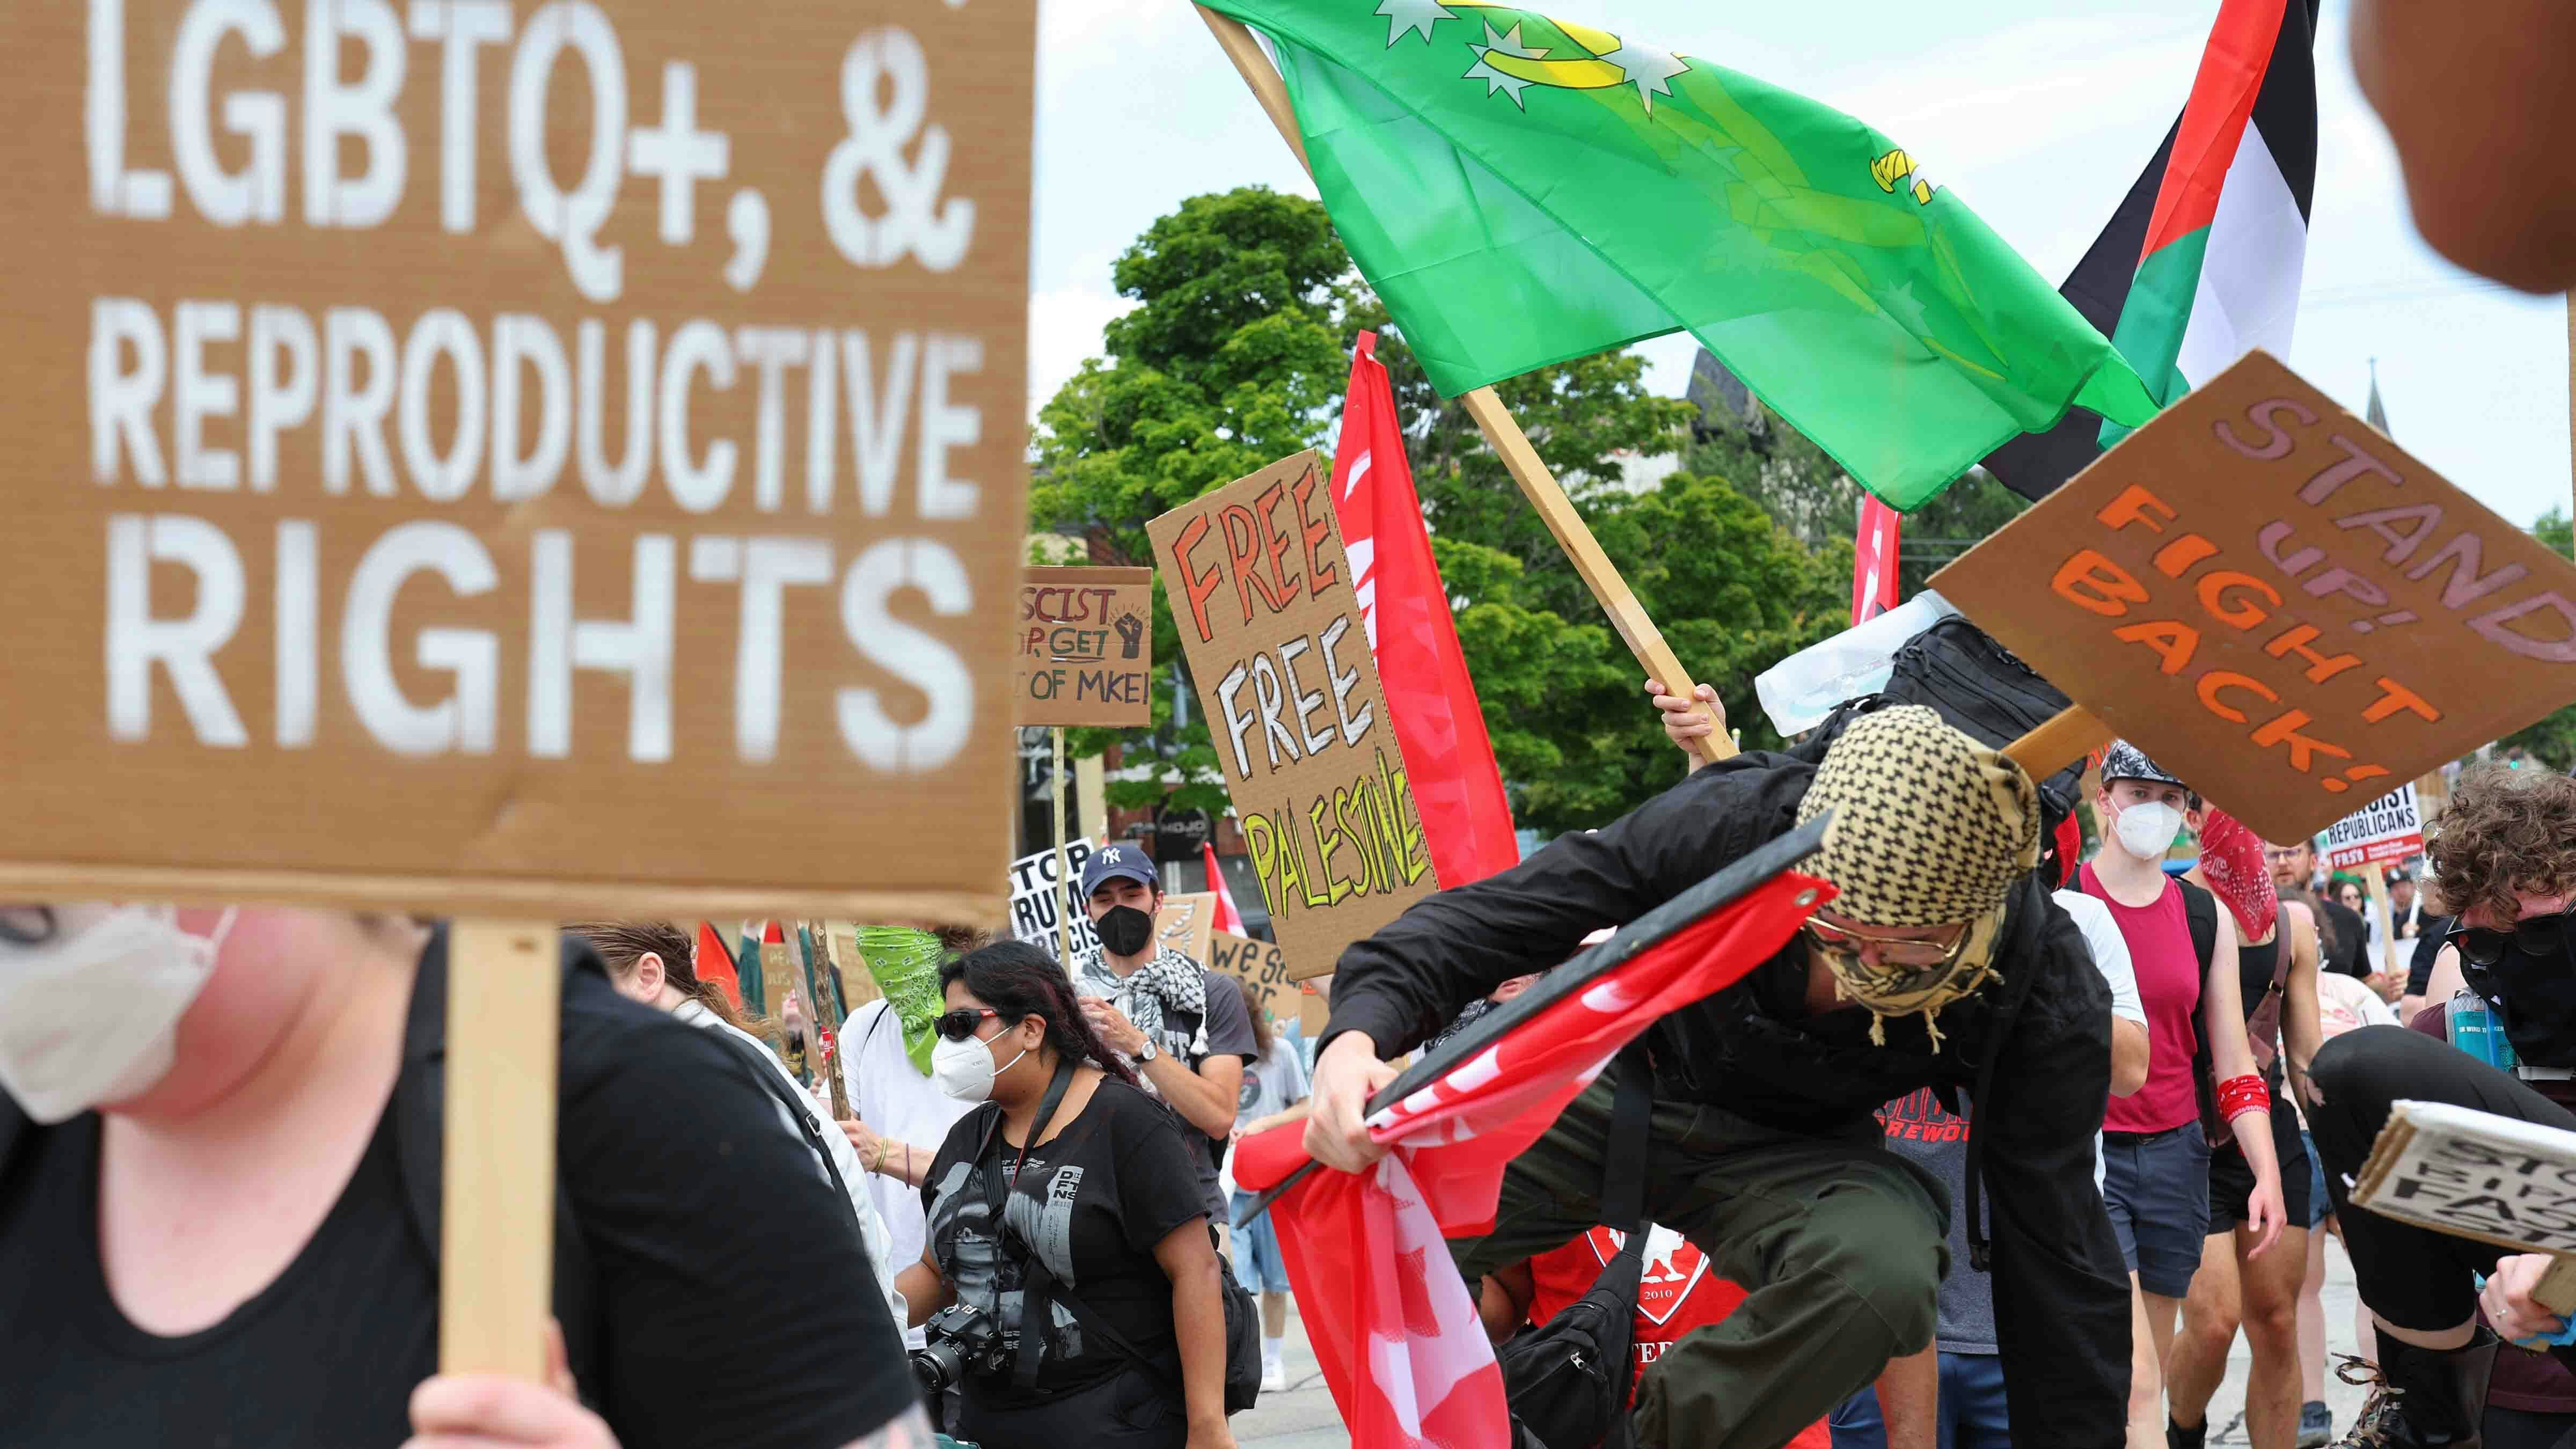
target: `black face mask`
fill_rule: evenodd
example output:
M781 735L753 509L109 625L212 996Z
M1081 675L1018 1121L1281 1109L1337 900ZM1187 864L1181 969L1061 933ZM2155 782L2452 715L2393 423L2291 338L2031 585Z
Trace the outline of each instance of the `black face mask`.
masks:
M2563 942L2558 949L2541 955L2509 946L2491 967L2462 961L2466 984L2502 1016L2507 1037L2522 1062L2545 1067L2576 1067L2576 962Z
M1095 922L1095 928L1106 950L1112 955L1127 957L1141 954L1152 939L1153 919L1147 912L1124 905L1111 908Z

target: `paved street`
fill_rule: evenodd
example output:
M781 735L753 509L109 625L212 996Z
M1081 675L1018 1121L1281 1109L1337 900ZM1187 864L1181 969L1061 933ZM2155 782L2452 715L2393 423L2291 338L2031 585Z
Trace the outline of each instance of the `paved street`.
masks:
M1292 1310L1286 1350L1290 1387L1286 1393L1265 1394L1256 1408L1232 1421L1242 1449L1342 1449L1350 1443L1309 1349L1301 1323ZM2324 1297L2330 1355L2353 1352L2354 1287L2350 1271L2338 1244L2329 1244L2326 1255L2328 1274ZM2242 1425L2244 1385L2251 1363L2240 1335L2228 1379L2211 1408L2209 1446L2249 1444ZM2360 1408L2367 1391L2341 1383L2329 1371L2325 1396L2334 1413L2337 1432L2348 1426Z

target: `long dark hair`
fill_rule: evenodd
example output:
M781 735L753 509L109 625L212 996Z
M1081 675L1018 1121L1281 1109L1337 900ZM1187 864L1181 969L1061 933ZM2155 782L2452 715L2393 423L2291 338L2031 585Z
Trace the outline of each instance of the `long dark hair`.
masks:
M1082 1010L1063 967L1047 951L1027 942L1005 939L942 963L939 975L941 991L962 980L967 990L1010 1025L1034 1015L1046 1022L1045 1042L1065 1061L1090 1064L1129 1086L1139 1085L1135 1074L1099 1037Z
M1240 994L1252 1024L1258 1058L1267 1059L1273 1045L1275 1034L1263 1005L1249 981L1242 977L1228 976Z
M699 978L694 965L694 940L676 924L665 919L582 923L567 929L585 938L598 950L615 979L631 978L644 954L659 956L668 983L727 1024L763 1035L768 1025L765 1020L744 1018L719 984Z

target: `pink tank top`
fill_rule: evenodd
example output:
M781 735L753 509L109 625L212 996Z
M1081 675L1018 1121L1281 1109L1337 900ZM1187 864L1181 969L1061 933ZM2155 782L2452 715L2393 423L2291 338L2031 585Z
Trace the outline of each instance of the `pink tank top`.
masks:
M2201 993L2202 971L2191 936L2181 889L2168 879L2158 900L2148 906L2131 908L2110 897L2089 863L2080 870L2080 889L2107 905L2131 953L2140 998L2148 1019L2151 1050L2149 1077L2135 1094L2110 1097L2104 1128L2117 1132L2156 1133L2179 1127L2199 1117L2192 1065L2197 1039L2193 1018Z

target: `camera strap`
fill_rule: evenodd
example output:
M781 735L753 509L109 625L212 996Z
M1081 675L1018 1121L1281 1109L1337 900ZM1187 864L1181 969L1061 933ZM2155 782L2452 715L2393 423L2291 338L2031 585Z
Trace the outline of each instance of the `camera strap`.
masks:
M1019 1343L1012 1381L1022 1392L1034 1388L1041 1354L1043 1334L1051 1319L1047 1288L1053 1281L1033 1252L1025 1253ZM1060 1064L1043 1097L1011 1175L1013 1183L1024 1168L1030 1149L1040 1142L1073 1079L1076 1065L1066 1058ZM1006 1217L1006 1200L1013 1188L1006 1183L997 1157L982 1166L990 1226L999 1248L1012 1240ZM995 1109L989 1141L1001 1141L1002 1111Z

